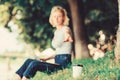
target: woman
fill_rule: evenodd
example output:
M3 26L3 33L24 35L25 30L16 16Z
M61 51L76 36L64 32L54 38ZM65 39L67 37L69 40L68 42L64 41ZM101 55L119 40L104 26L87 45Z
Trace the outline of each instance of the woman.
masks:
M65 9L59 6L56 6L52 8L50 16L49 21L52 26L56 28L56 32L55 30L54 35L52 42L52 45L55 49L55 54L48 57L44 57L39 60L32 59L27 59L24 63L18 70L16 73L17 74L17 78L19 78L16 80L28 80L34 76L37 71L45 72L50 73L54 71L62 69L68 67L71 63L71 59L72 43L73 41L70 28L68 27L69 21L68 16L67 18L67 13ZM53 58L55 59L55 64L44 62L45 61L49 59L50 59ZM44 61L39 61L42 60Z

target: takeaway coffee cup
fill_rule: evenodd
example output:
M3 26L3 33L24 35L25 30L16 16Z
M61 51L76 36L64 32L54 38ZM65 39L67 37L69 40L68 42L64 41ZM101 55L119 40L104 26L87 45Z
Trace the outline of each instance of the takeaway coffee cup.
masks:
M72 67L73 72L72 75L73 73L73 78L80 78L80 76L82 72L83 65L78 64L74 64Z

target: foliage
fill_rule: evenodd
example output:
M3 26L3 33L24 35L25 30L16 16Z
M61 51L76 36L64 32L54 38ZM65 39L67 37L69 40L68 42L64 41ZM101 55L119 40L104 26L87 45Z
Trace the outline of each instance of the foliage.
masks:
M82 64L83 66L83 71L80 77L81 78L77 80L88 80L90 79L93 80L118 80L118 79L120 75L119 76L120 70L120 65L118 64L119 65L115 64L115 63L112 57L114 56L110 54L115 54L112 52L110 53L109 51L104 58L101 58L95 61L91 58L87 59L73 60L73 64ZM73 78L72 75L72 66L71 68L63 70L64 71L60 71L51 75L48 75L44 73L38 72L37 75L32 79L35 80L40 80L38 79L44 80L76 80L76 79Z
M96 37L99 30L103 30L107 36L108 37L111 35L115 35L118 27L118 5L117 7L118 3L117 0L83 0L84 2L84 8L85 22L86 26L85 24L86 27L90 43L91 42L92 42L96 40Z
M60 5L62 6L66 5L66 1L63 1L63 2L59 0L42 0L44 1L36 0L7 0L5 1L1 1L0 9L1 7L0 14L1 14L0 17L2 17L0 21L0 23L1 25L6 27L7 28L12 32L13 30L12 31L13 26L15 25L19 25L16 27L18 28L19 38L20 39L24 41L29 44L31 43L32 44L34 48L43 48L43 49L47 47L48 47L52 46L50 44L51 39L53 35L53 31L54 31L49 23L49 17L50 11L52 7L52 6L56 5ZM14 25L9 25L10 22L14 24Z
M12 32L14 27L9 25L11 21L15 25L17 25L17 31L19 34L19 39L24 41L29 44L30 44L35 48L41 48L43 49L47 47L51 47L51 46L50 42L53 36L53 32L54 30L49 23L49 16L51 8L55 5L60 5L66 8L68 13L68 15L71 19L69 7L67 0L41 0L43 1L39 0L1 0L0 3L0 24L1 26L5 26L7 28ZM92 0L92 2L91 4L91 0L83 0L84 9L85 27L86 27L89 39L89 42L94 41L95 41L96 36L98 31L102 29L103 30L105 31L108 36L111 34L115 34L116 32L117 27L118 23L118 11L117 0ZM70 20L70 28L72 25L72 20Z

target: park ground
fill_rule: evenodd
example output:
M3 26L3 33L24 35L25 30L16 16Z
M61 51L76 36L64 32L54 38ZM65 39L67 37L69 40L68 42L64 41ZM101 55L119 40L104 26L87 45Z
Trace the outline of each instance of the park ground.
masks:
M6 60L1 60L0 63L0 80L15 80L12 78L14 78L16 70L18 69L23 62L23 60L19 59L18 59L13 62L12 60L10 63L9 68Z

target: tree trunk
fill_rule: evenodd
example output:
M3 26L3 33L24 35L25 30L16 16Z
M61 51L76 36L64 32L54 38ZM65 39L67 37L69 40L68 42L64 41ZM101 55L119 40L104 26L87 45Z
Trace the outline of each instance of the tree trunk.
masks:
M120 32L120 0L118 0L118 4L119 16L119 23L117 33L116 38L117 36L117 41L115 49L115 58L116 60L120 59L120 34L119 36Z
M68 0L69 5L70 7L72 18L73 27L74 39L75 47L74 45L75 54L75 58L78 59L82 58L87 57L89 56L88 52L87 43L87 38L85 28L83 25L82 10L83 9L82 6L82 1L80 0L80 3L79 0Z

